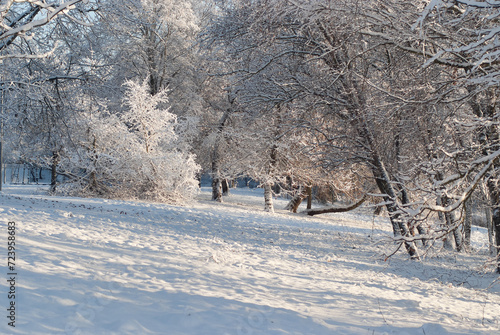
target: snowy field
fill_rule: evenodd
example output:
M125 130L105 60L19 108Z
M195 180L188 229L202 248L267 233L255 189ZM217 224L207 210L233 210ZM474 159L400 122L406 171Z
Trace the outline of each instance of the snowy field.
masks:
M432 252L421 262L412 261L401 251L385 262L385 255L395 250L386 240L392 231L385 218L374 218L362 209L356 213L332 214L313 218L281 211L271 214L262 211L263 199L261 190L237 189L223 204L211 203L209 190L204 188L195 204L182 207L137 202L55 197L45 195L45 191L32 186L7 186L0 197L0 210L4 260L1 273L3 315L0 334L195 334L212 335L267 334L352 334L371 335L392 334L429 335L452 334L500 334L500 284L491 269L485 266L487 243L484 231L473 230L474 254L449 254ZM7 227L9 221L16 222L16 239L15 328L8 326L8 308ZM277 199L276 208L283 208L287 201Z

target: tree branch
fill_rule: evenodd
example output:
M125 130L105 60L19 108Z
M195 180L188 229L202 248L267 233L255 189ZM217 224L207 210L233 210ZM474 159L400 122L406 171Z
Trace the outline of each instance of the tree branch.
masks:
M318 215L319 214L332 213L336 213L347 212L353 210L357 208L363 204L367 198L367 197L366 193L360 200L352 204L345 206L333 206L325 208L315 209L309 209L302 212L310 216Z

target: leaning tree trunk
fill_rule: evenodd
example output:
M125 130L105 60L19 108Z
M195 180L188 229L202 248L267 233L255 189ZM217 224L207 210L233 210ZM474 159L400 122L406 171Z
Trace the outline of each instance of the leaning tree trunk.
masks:
M400 184L401 201L403 205L408 205L410 204L410 200L408 192L401 181L399 179L398 182L399 186ZM419 221L416 225L416 227L415 226L409 227L410 233L415 236L415 228L416 228L418 233L421 235L426 235L427 233L427 229L422 225ZM422 243L425 247L427 244L427 239L422 239Z
M386 208L387 209L395 237L410 237L411 234L407 223L403 217L398 207L397 202L398 200L397 193L392 184L387 169L376 148L375 142L371 133L361 116L355 120L355 121L359 134L365 142L366 147L371 150L369 163L375 180L378 187L383 196ZM415 242L403 242L411 258L415 259L419 259L418 249L417 248Z
M351 124L356 131L365 149L367 149L369 156L366 161L370 166L377 185L384 198L389 215L395 237L410 237L410 232L407 223L401 214L397 205L397 196L384 164L378 152L377 146L370 128L364 114L364 109L370 108L364 95L363 85L359 85L355 76L352 72L347 71L338 78L343 90L343 98L348 104L347 111L350 116ZM349 55L340 49L334 53L330 53L326 60L327 64L336 70L347 69ZM415 259L419 259L418 250L414 242L404 242L406 248L411 258ZM327 40L331 40L331 35L323 31L324 36ZM332 45L337 44L332 39Z
M371 155L372 159L371 162L372 172L375 178L376 183L381 193L384 194L383 198L386 204L386 208L389 214L389 216L393 229L394 237L409 237L411 234L407 223L401 214L397 205L397 194L392 184L384 164L374 146L370 135L369 134L366 128L364 130L365 140L368 140L372 151ZM419 259L419 254L415 242L403 242L411 258L415 259Z

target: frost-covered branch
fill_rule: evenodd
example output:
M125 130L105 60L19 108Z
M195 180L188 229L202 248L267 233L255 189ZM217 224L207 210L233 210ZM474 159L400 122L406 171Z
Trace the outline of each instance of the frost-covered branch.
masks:
M48 57L54 54L55 50L57 50L58 45L57 41L51 51L49 51L45 53L39 54L10 54L0 55L0 63L2 60L15 58L18 59L40 59ZM1 47L0 45L0 49L1 51Z
M433 50L427 64L434 62L453 67L460 67L466 70L473 77L469 79L474 83L482 83L495 86L499 81L500 54L499 47L500 26L498 26L498 17L500 13L500 1L484 1L462 0L458 1L442 0L432 0L425 8L412 28L420 30L423 40L428 43L439 40L440 44L433 45ZM464 60L467 67L463 66Z
M85 0L71 0L58 5L55 3L47 3L46 1L32 0L28 0L26 1L7 1L0 9L3 31L0 36L0 41L12 37L20 35L39 27L46 25L59 15L68 15L68 12L78 3ZM14 2L19 3L17 2L29 4L32 7L25 12L29 14L14 20L15 23L19 23L26 16L29 18L19 25L15 24L7 25L3 22L11 9ZM41 9L45 11L40 19L35 19L40 12Z

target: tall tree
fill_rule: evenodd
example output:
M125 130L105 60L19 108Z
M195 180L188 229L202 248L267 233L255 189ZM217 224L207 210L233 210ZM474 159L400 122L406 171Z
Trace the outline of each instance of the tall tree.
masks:
M344 162L357 163L361 162L371 169L375 181L384 198L396 236L409 236L410 230L400 211L400 193L390 172L382 142L397 131L393 128L381 130L377 125L386 123L384 117L412 100L389 91L390 78L387 73L388 65L393 59L394 47L389 50L384 39L370 32L391 29L388 19L398 20L396 24L404 26L406 17L395 17L395 9L402 10L403 15L415 10L413 6L398 6L396 2L348 1L278 1L232 2L222 19L212 27L213 39L225 47L232 60L240 66L231 73L241 104L256 105L274 105L284 102L301 102L304 113L298 115L314 124L316 112L338 126L328 129L315 126L310 128L319 131L321 142L317 145L330 148L330 157L345 157ZM408 250L412 257L419 257L415 245L407 243ZM366 26L373 29L365 31ZM402 86L406 82L398 81Z
M440 63L448 67L454 74L456 88L476 119L466 125L471 130L477 144L475 151L468 150L468 155L458 154L453 155L454 159L460 157L463 165L461 170L446 182L448 188L462 185L460 193L448 207L439 209L448 211L464 205L482 180L486 181L493 210L493 222L496 238L496 246L500 245L500 198L498 190L499 153L498 110L497 103L499 92L497 88L500 68L498 45L499 26L496 18L500 13L500 1L456 1L436 0L428 3L415 27L420 30L428 44L425 53L429 58L426 64ZM500 260L496 271L500 272Z

